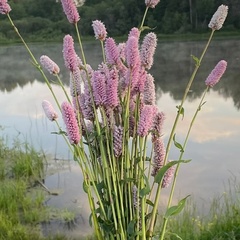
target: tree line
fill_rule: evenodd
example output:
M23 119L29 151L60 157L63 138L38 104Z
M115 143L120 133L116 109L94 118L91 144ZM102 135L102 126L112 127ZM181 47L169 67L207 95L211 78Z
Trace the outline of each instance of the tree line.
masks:
M154 9L150 9L146 19L145 25L153 28L156 33L168 34L189 33L201 33L208 30L207 26L213 14L220 4L225 4L229 6L229 14L227 20L224 25L223 31L236 31L240 29L240 0L162 0ZM59 0L8 0L13 10L10 13L16 25L23 35L29 39L33 40L42 39L52 39L56 40L62 38L63 34L71 33L74 34L74 28L68 23L64 14ZM140 24L145 8L145 0L86 0L84 5L79 8L81 19L79 25L82 35L93 35L92 21L97 19L103 21L110 36L119 36L126 35L131 28ZM0 16L0 39L14 39L15 35L8 22L5 16Z

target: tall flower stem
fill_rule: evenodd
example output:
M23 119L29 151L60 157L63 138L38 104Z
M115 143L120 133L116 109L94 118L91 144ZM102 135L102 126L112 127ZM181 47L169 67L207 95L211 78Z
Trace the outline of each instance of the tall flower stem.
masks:
M198 106L190 124L189 127L188 131L183 144L182 146L182 150L179 156L179 159L177 160L182 160L183 155L186 148L186 147L189 137L191 131L194 123L199 112L204 103L203 102L209 87L207 87L204 92L200 102ZM167 206L167 210L171 205L175 188L178 174L180 167L180 163L178 163L174 174L174 177L171 189ZM164 218L163 223L160 239L161 240L165 239L164 238L165 233L168 220L168 218Z
M82 42L80 34L77 23L75 23L75 27L77 35L80 48L81 53L82 55L82 59L85 67L86 69L86 60L82 44Z
M62 89L69 103L71 103L71 101L69 97L63 84L58 74L56 76L60 86L61 86Z
M147 6L144 13L140 27L139 28L141 32L143 29L144 24L147 14L149 7Z
M103 58L103 62L106 63L106 59L104 47L104 43L101 39L100 43L101 41L101 46Z
M191 86L194 80L200 66L203 58L209 46L213 36L214 32L214 30L212 30L209 38L201 55L200 58L195 60L196 61L195 68L190 78L185 90L180 106L178 107L178 111L172 128L167 145L166 150L166 154L164 160L164 165L166 164L171 146L175 132L176 132L177 125L180 117L183 111L183 106L189 92ZM150 224L149 233L149 239L152 239L153 231L157 213L158 206L160 198L162 181L158 183L156 195L155 194L154 206L152 212L152 216Z

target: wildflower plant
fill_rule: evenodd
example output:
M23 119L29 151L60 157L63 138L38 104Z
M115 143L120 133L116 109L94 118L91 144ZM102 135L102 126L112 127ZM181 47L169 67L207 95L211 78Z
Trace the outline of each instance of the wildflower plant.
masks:
M184 117L184 104L192 84L215 31L221 28L227 15L228 7L221 5L209 23L209 27L212 31L200 57L193 56L195 67L187 85L180 104L177 108L176 116L166 146L163 140L165 115L156 104L154 77L148 72L153 65L154 55L157 44L157 35L153 32L149 32L141 39L144 30L150 28L143 25L149 8L154 8L161 1L145 0L146 9L140 26L130 29L126 42L118 43L112 38L107 36L107 31L104 23L99 20L92 21L92 25L95 37L100 43L103 57L97 69L93 69L87 62L85 57L78 25L81 19L74 0L61 0L62 6L69 22L74 25L77 33L77 41L80 47L80 53L75 51L73 36L67 35L63 38L63 57L66 67L70 73L70 93L66 92L59 75L60 70L57 64L46 55L42 55L39 63L35 58L11 19L10 14L11 9L6 0L0 0L0 12L7 15L11 24L25 46L32 59L33 63L41 73L57 104L65 124L63 128L59 125L57 112L47 100L43 101L42 105L47 117L58 125L60 134L65 138L67 145L72 152L81 169L84 180L83 188L87 195L91 211L90 222L93 226L97 239L162 239L166 234L170 234L167 228L169 218L177 214L183 209L188 196L179 201L178 205L171 205L180 165L191 161L183 158L189 136L195 120L204 103L206 92L219 81L228 66L226 61L221 59L205 81L206 88L190 124L183 144L177 142L177 127L180 117ZM45 74L45 69L56 77L66 96L66 99L57 99ZM165 213L161 219L158 212L162 189L169 186L171 188ZM179 158L175 160L169 160L169 153L172 145L179 149ZM161 228L156 230L156 222L160 223ZM148 156L147 149L150 145L151 151Z

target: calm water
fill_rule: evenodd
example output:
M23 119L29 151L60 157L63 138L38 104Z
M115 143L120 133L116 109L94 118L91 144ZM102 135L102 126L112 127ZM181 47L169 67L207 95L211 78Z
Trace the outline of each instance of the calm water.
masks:
M228 61L228 69L221 81L215 88L210 90L206 97L206 103L199 115L193 129L184 159L192 159L191 163L182 166L179 176L176 193L176 198L191 194L200 206L208 203L214 195L224 193L224 184L233 175L239 178L240 166L240 60L240 41L235 40L229 41L212 41L185 105L185 116L177 131L177 138L180 142L184 137L189 123L199 101L204 88L204 81L217 62L222 59ZM41 102L45 99L54 102L52 97L47 87L44 83L40 75L31 64L28 56L22 46L5 46L0 48L0 125L4 127L0 134L8 139L9 143L16 137L26 140L34 145L37 149L41 149L57 158L69 159L69 152L61 138L50 133L56 131L55 125L48 121L42 111ZM166 113L166 118L164 134L166 141L176 113L176 107L179 103L190 75L194 67L191 55L199 56L206 42L170 42L168 43L159 43L155 59L155 63L151 72L155 78L159 108ZM65 170L60 166L61 172L51 176L45 181L49 188L60 188L65 190L61 197L53 197L48 202L58 207L74 208L81 213L79 220L85 227L81 229L82 233L87 232L88 211L86 199L81 189L81 176L77 166L70 164ZM31 48L38 59L41 55L46 54L56 61L60 66L63 81L68 85L69 74L65 70L62 58L62 45L46 45L32 45ZM86 44L85 49L87 60L95 69L101 60L101 53L99 44ZM57 85L53 85L54 91L59 99L65 100L63 92ZM173 147L170 155L171 159L178 159L178 153Z

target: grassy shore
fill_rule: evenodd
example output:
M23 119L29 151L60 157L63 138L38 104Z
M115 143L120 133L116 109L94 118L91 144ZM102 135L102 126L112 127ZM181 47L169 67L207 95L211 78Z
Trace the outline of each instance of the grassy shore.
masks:
M240 186L239 181L236 177L232 177L228 182L227 186L225 187L226 191L221 195L213 198L210 203L210 207L207 213L203 214L196 206L194 202L190 200L182 213L169 221L168 231L169 233L165 239L170 240L180 239L187 240L240 240Z
M172 34L158 34L158 41L190 41L196 41L207 40L209 36L210 32L207 32L203 33L188 33L178 34L180 33ZM29 43L62 43L63 37L65 37L61 35L48 38L43 38L43 37L39 35L35 36L36 35L32 35L30 36L26 36L25 41ZM238 39L239 37L240 31L234 30L236 31L227 31L217 32L214 37L215 40L230 39ZM11 39L7 39L0 36L0 46L3 45L11 45L21 43L21 41L17 38ZM94 37L95 36L83 36L81 37L83 42L87 42L96 41ZM113 37L115 36L109 36L114 38L117 42L121 42L126 41L127 37L128 36L119 36Z
M65 236L57 235L46 237L42 235L41 227L42 227L41 223L45 223L56 220L61 221L65 224L70 223L74 217L74 213L69 212L65 209L56 209L48 207L45 203L48 196L52 194L50 190L44 185L46 159L44 155L36 151L28 144L15 140L11 147L8 147L6 140L0 137L0 240L64 240L69 239Z

